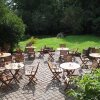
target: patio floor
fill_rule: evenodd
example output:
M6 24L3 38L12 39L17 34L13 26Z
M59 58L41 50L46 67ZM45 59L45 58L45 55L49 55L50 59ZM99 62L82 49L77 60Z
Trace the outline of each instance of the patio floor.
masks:
M47 64L48 56L49 55L45 55L44 59L42 58L38 58L38 54L37 53L36 58L34 61L27 61L26 59L25 64L25 69L27 70L29 66L29 65L33 65L37 63L37 61L40 61L40 65L38 71L36 75L37 79L38 79L37 84L33 85L34 84L26 85L28 83L28 79L23 73L23 76L21 80L20 78L20 83L18 84L12 84L13 89L12 90L5 88L7 89L1 89L0 92L0 100L72 100L72 98L67 96L65 93L64 88L65 90L65 86L62 80L62 82L54 81L52 81L52 74L49 69ZM58 57L59 53L60 52L56 52L55 55L55 59L57 60L59 56Z

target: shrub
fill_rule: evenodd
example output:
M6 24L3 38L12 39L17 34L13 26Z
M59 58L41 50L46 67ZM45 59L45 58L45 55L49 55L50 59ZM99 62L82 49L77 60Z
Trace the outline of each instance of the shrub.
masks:
M79 78L75 79L75 83L77 87L76 89L72 89L68 91L68 94L74 96L76 100L100 100L100 69L98 69L96 70L90 74L87 74L83 76L81 78L77 77Z

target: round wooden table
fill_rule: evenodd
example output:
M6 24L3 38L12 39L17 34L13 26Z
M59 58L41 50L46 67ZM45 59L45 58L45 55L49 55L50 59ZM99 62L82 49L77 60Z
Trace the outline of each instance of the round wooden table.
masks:
M59 66L62 68L66 70L72 70L80 68L80 65L78 63L72 62L66 62L68 63L63 63Z
M75 70L81 67L80 64L73 62L66 62L68 63L63 63L59 66L63 69L66 70L68 76L71 76L73 74Z
M12 73L13 78L16 82L20 83L18 79L18 77L20 74L19 73L20 69L23 69L24 68L24 64L22 63L10 63L5 65L5 69L10 70L11 75ZM16 72L11 71L14 70Z
M57 48L57 50L60 50L58 51L63 50L69 50L69 48Z
M2 58L6 57L11 56L11 53L0 53L0 58Z
M96 58L100 58L100 53L90 53L89 56Z
M18 69L23 69L24 68L24 64L22 63L8 63L10 64L6 64L5 67L7 69L15 70Z
M25 49L31 48L35 49L37 47L33 46L28 46L24 48L27 48Z

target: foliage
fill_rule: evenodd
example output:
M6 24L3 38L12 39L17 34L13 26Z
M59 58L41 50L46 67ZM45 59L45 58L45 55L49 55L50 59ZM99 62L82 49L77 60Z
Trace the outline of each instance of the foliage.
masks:
M73 90L69 90L69 94L74 96L76 99L77 100L100 100L100 69L98 69L96 70L90 74L87 74L83 76L80 78L80 77L75 80L76 86L77 84L77 89Z
M83 18L81 17L79 16L81 16L83 12L81 8L77 7L69 6L71 7L66 7L64 14L64 16L61 21L63 26L65 26L65 30L67 31L68 30L72 33L77 33L78 31L78 33L82 31L82 25L83 21L82 23ZM75 28L75 26L76 26L76 27Z
M99 23L100 21L100 0L91 0L91 3L90 0L29 0L31 1L25 0L11 0L12 7L10 4L11 9L13 9L18 15L22 17L23 20L27 27L26 28L26 33L30 34L32 35L36 33L40 33L44 34L46 33L49 34L53 33L57 34L58 32L62 32L62 31L66 33L67 32L74 33L76 34L81 33L95 34L99 35L100 33ZM40 35L42 34L38 34Z
M4 44L7 43L11 45L11 49L12 48L16 45L15 44L19 42L20 38L23 34L25 30L25 25L24 25L22 20L18 17L10 10L9 10L5 4L4 0L0 0L0 35L1 33L0 38L0 45L2 45L2 48Z

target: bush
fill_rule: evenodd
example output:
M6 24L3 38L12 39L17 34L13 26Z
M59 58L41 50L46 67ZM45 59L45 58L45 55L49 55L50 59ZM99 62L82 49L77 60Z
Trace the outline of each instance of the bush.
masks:
M68 94L74 96L76 100L100 100L100 69L95 70L93 73L90 74L87 74L83 76L80 78L75 79L75 83L77 87L77 89L70 89L72 90L68 91Z

